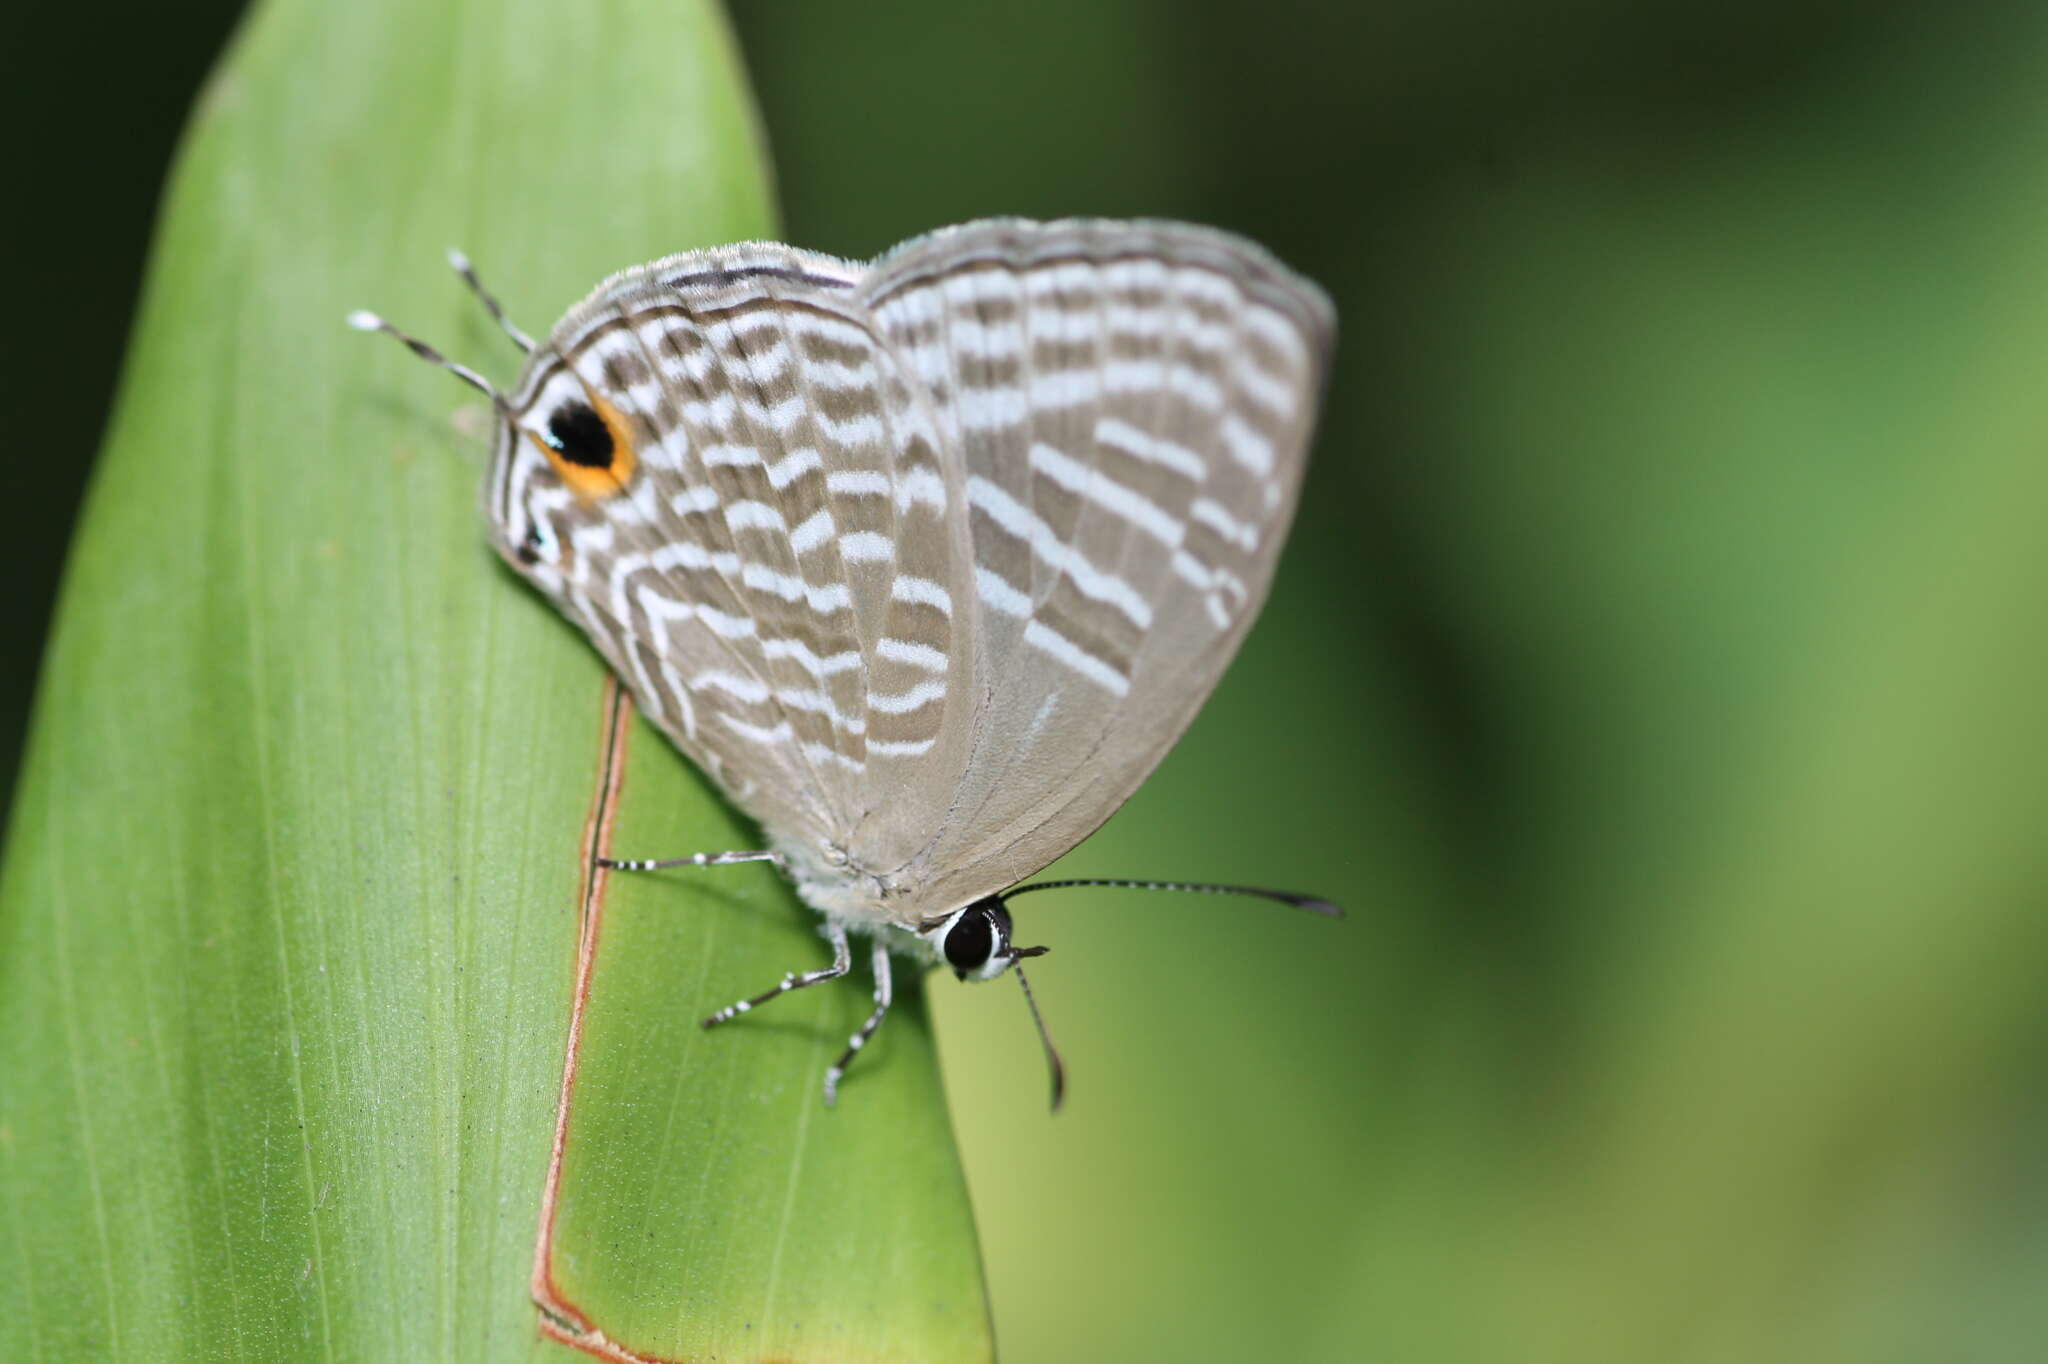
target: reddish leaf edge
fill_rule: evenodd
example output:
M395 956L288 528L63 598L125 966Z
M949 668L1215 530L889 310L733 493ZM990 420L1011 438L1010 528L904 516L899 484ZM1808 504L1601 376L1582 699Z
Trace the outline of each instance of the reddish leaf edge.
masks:
M571 1099L577 1072L584 1021L602 925L605 892L610 872L599 860L609 854L624 781L630 726L635 713L632 699L615 676L607 676L603 698L599 772L581 846L580 930L573 999L548 1170L542 1193L530 1294L539 1311L539 1334L614 1364L684 1364L678 1360L635 1352L614 1341L560 1290L550 1271L563 1156L567 1142Z

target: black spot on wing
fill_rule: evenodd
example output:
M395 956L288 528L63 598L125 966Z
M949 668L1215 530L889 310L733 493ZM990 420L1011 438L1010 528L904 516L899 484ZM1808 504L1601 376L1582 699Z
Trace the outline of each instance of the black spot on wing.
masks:
M548 430L552 439L550 443L565 462L585 468L606 469L613 464L615 445L610 431L600 415L590 405L571 401L556 409L549 419Z

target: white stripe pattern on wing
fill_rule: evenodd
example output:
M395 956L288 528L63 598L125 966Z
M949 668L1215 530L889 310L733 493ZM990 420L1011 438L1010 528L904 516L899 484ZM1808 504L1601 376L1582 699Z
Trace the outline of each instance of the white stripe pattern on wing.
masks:
M728 504L724 509L724 516L727 526L735 532L748 528L755 528L787 532L787 522L780 510L761 501L741 500Z
M829 510L825 508L820 508L791 531L789 541L791 549L798 554L806 553L823 545L836 534L836 524Z
M893 600L933 606L943 614L951 614L951 597L947 590L940 584L932 580L912 575L898 575L892 583L891 594Z
M894 498L897 511L901 513L916 505L926 505L942 512L946 505L945 484L938 470L921 465L899 471L895 476Z
M941 650L925 644L884 637L877 642L875 651L878 658L942 674L949 670L949 658Z
M830 493L839 496L888 496L892 490L888 474L875 470L838 470L827 474L827 488Z
M765 467L771 486L778 491L786 489L802 475L823 468L823 462L819 452L812 447L800 447L790 451L781 459Z
M927 680L916 684L903 692L871 694L866 701L870 710L891 715L904 714L944 698L947 689L943 681Z
M1026 542L1039 559L1066 575L1081 594L1113 606L1141 629L1149 628L1153 618L1152 607L1128 582L1093 565L1074 547L1064 542L1041 518L994 482L978 475L968 479L967 490L970 505L984 512L1005 532Z
M1270 440L1253 430L1234 413L1225 413L1220 423L1219 434L1228 453L1243 467L1260 476L1270 475L1274 465L1274 448Z
M865 745L870 755L908 757L920 756L930 751L937 743L936 737L917 740L886 740L870 738Z
M1003 577L984 567L976 566L977 593L981 601L1000 613L1018 619L1029 618L1032 608L1031 598Z
M862 657L858 651L850 650L820 657L809 645L800 640L763 637L762 644L763 654L772 660L779 659L793 660L814 676L822 679L838 674L858 670L862 665Z
M1094 437L1098 443L1149 463L1160 465L1196 482L1204 482L1207 476L1206 462L1192 450L1166 439L1154 436L1120 419L1106 416L1098 420L1094 429Z
M1120 517L1168 548L1178 547L1185 535L1185 524L1142 495L1108 477L1099 469L1088 466L1043 442L1033 444L1028 456L1031 468L1059 486Z
M1297 324L1276 310L1263 305L1253 305L1244 312L1243 321L1248 328L1285 353L1297 365L1304 364L1308 358L1306 346Z
M894 559L894 549L890 540L880 533L871 531L859 531L841 535L838 540L839 550L842 560L848 562L888 562Z
M1258 544L1257 530L1253 525L1240 521L1218 502L1208 498L1197 498L1190 504L1189 513L1191 519L1212 529L1222 538L1248 552L1255 552Z
M1062 662L1087 679L1096 683L1120 697L1129 693L1130 680L1107 662L1090 654L1042 621L1034 619L1027 622L1023 634L1024 641Z
M741 558L733 551L711 551L691 541L669 541L651 552L622 555L612 564L612 582L615 594L622 593L625 576L647 568L658 572L677 567L712 570L751 589L766 592L788 602L803 600L812 611L827 615L852 607L851 592L843 582L816 586L795 575L784 574L768 566ZM615 595L615 601L622 603L624 597Z
M722 498L717 490L705 485L686 485L670 498L669 507L675 515L685 515L715 510L722 505Z

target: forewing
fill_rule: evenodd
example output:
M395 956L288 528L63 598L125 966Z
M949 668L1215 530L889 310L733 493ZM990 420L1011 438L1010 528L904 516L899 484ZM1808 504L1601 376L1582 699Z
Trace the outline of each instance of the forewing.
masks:
M933 913L1011 884L1061 855L1102 823L1158 763L1211 691L1262 602L1296 501L1334 325L1323 294L1251 244L1222 233L1172 223L992 221L967 225L908 243L875 264L857 290L926 393L964 496L972 559L973 711L943 816L918 835L902 875Z

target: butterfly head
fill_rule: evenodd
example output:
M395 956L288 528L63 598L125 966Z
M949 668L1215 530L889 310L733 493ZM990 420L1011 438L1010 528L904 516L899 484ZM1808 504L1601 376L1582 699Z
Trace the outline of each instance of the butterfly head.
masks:
M1001 895L988 895L948 915L924 922L918 932L961 980L987 981L1002 975L1012 967L1023 990L1046 1055L1052 1083L1052 1107L1057 1112L1064 1094L1064 1066L1041 1017L1031 987L1020 963L1025 958L1043 955L1050 949L1044 946L1018 948L1011 941L1012 919Z
M992 981L1023 958L1039 956L1050 950L1043 946L1019 948L1011 942L1012 918L999 896L989 896L930 923L920 933L961 980Z

